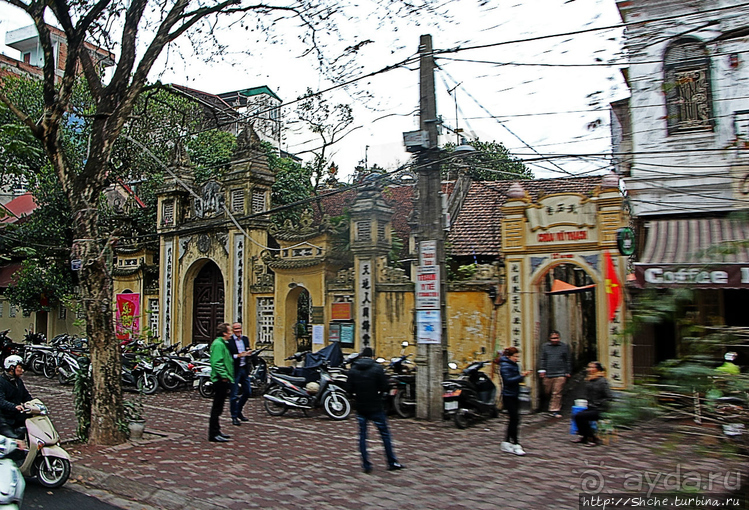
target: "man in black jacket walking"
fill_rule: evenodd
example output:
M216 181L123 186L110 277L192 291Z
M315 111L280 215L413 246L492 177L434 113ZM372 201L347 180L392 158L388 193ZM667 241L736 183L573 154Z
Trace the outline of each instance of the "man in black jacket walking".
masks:
M369 462L366 444L368 420L372 421L378 429L383 441L388 464L388 470L398 470L404 467L398 462L393 450L387 422L382 403L382 394L388 391L388 380L382 367L373 360L373 350L369 347L365 347L362 351L360 356L353 364L348 376L348 381L351 393L355 396L357 415L359 426L359 446L362 458L362 465L364 473L370 473L373 465Z

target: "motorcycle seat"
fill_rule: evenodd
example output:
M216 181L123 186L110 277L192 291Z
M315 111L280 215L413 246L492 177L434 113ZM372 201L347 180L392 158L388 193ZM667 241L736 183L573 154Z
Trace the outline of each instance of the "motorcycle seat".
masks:
M307 379L304 377L297 377L289 375L277 373L273 375L278 378L283 379L297 385L304 385L307 383Z
M188 362L192 362L194 360L190 357L184 356L168 356L169 359L177 360L182 361Z

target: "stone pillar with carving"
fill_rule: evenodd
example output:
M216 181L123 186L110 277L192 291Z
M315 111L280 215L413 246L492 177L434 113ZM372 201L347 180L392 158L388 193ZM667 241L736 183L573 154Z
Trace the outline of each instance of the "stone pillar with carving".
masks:
M391 226L392 209L385 201L381 192L381 187L374 183L359 190L351 210L350 244L355 260L355 302L358 349L369 346L376 350L376 286L380 272L379 269L386 265L387 254L392 247Z

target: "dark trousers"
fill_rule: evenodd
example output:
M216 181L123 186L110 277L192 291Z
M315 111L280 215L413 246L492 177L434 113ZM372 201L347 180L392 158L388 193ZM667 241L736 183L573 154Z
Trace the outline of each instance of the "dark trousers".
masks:
M243 408L251 394L250 380L248 374L249 367L246 364L244 367L240 367L236 375L234 384L232 386L230 396L230 409L232 418L237 418L242 415Z
M586 409L577 413L574 418L578 430L578 434L584 438L594 438L595 434L592 429L590 423L599 420L601 416L601 412L599 410L591 409Z
M511 443L518 444L519 411L519 400L517 396L509 396L503 395L503 406L507 413L509 419L505 441Z
M223 411L227 395L230 391L231 383L224 381L216 381L213 385L215 391L209 421L209 439L213 438L221 433L219 422L219 418Z
M367 425L370 420L375 424L379 432L383 442L388 464L390 467L398 462L393 451L390 433L388 428L387 419L383 411L379 411L368 415L357 414L357 418L359 426L359 447L362 458L362 465L364 469L372 468L369 461L366 443L367 437Z
M24 439L23 427L25 426L25 418L22 414L17 417L10 417L0 416L0 435L12 438L20 439Z

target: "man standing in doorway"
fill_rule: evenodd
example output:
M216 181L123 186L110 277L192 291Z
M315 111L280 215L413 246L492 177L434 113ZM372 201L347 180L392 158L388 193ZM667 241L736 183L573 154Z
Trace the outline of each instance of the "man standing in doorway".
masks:
M549 337L549 342L543 345L542 347L538 373L543 382L544 392L550 397L549 406L549 411L552 416L556 418L561 418L562 392L566 381L570 376L572 369L571 357L569 347L561 341L560 331L552 330Z
M230 395L230 409L233 425L240 426L242 421L250 421L242 413L243 408L251 394L249 375L250 366L247 357L250 353L249 342L248 337L242 334L242 326L240 322L235 322L232 327L232 337L228 342L227 346L234 360L234 376L235 376Z

